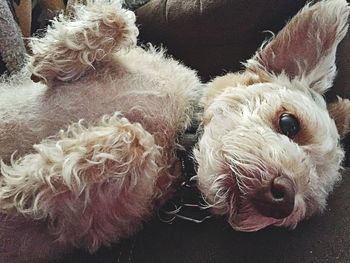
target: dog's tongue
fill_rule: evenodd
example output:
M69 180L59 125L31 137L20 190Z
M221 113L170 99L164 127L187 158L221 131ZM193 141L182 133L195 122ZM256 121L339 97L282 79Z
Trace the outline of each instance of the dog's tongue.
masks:
M245 214L242 216L243 215L238 215L234 218L232 222L229 222L232 227L236 230L246 232L250 232L257 231L266 227L274 224L281 220L267 217L260 216L262 215L253 214L249 215ZM242 218L246 216L248 216L246 218Z

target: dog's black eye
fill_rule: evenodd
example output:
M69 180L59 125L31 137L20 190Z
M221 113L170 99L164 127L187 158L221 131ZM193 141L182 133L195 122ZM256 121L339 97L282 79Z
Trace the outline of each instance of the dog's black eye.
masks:
M285 113L280 116L279 125L282 133L292 139L293 138L296 136L300 129L300 126L298 121L295 116L292 115L288 113Z

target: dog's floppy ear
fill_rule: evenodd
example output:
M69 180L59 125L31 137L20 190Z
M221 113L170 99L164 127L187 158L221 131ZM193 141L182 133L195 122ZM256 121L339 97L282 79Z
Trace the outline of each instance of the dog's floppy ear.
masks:
M267 44L251 59L247 61L246 65L248 69L255 71L264 71L274 75L278 75L284 72L290 79L297 78L304 80L314 90L322 94L332 85L336 73L335 56L337 46L347 33L348 25L349 7L346 0L324 0L311 5L306 5L278 34L278 35Z
M334 120L339 134L341 138L345 137L349 131L350 127L350 100L348 99L343 99L339 97L338 96L338 100L334 102L330 103L329 103L327 107L330 115Z

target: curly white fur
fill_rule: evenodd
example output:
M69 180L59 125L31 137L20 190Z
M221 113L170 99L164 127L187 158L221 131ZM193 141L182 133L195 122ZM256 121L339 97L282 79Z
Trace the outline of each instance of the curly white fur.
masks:
M74 17L66 17L62 14L57 17L48 28L44 38L39 38L31 40L31 47L33 54L31 58L29 66L30 70L35 76L45 82L49 82L55 79L65 81L74 81L81 77L87 69L93 67L93 63L97 61L101 61L105 56L121 49L127 49L135 47L138 30L135 24L135 16L133 12L122 9L120 0L114 0L107 3L103 0L90 0L87 6L79 5L75 5Z
M88 1L87 6L77 6L74 18L58 18L42 39L34 40L32 44L34 54L28 67L20 74L2 82L0 86L0 155L2 159L0 185L0 258L15 262L46 260L73 247L79 247L93 251L100 247L132 234L142 226L142 222L154 213L155 209L170 197L181 175L176 155L178 134L183 133L190 124L193 117L193 104L198 100L200 83L194 71L165 56L164 51L153 48L143 49L135 46L137 30L134 24L135 17L131 12L121 9L119 1ZM17 235L11 234L16 224L22 224L20 231L25 238L17 244ZM40 78L42 83L33 83L28 79L31 73ZM37 246L42 246L43 256L33 254Z
M336 51L336 47L345 36L348 30L348 24L349 8L343 0L325 0L313 5L307 4L288 24L288 26L281 30L276 38L264 45L261 50L256 53L256 55L245 64L247 68L255 70L259 68L270 74L278 74L282 72L286 73L289 77L298 78L307 83L308 86L319 93L323 93L332 86L336 71L335 59ZM290 52L292 50L297 52Z
M157 164L161 158L161 148L155 144L153 136L144 130L140 124L131 124L127 119L116 116L111 117L105 116L101 123L86 128L80 123L69 126L67 131L60 131L59 138L45 140L34 147L37 152L11 162L11 167L2 163L1 170L2 175L0 193L1 210L6 211L13 210L36 219L47 219L55 223L50 226L53 233L61 240L72 243L76 246L87 247L90 251L94 251L101 245L114 241L115 237L128 235L133 232L131 226L143 221L151 211L152 197L155 190L155 183L158 178L159 170L164 168Z
M198 175L199 187L208 203L215 213L227 215L229 223L237 230L248 231L255 231L270 225L295 227L299 221L316 213L324 211L327 197L341 177L339 172L344 154L339 142L340 136L347 132L350 119L350 100L341 100L328 107L322 95L332 84L336 72L335 55L338 44L344 37L348 28L349 6L345 0L324 0L305 7L288 23L284 29L245 64L247 68L245 72L231 74L215 79L208 88L202 99L205 110L203 116L203 134L194 153L198 164ZM289 216L279 219L262 215L257 209L252 200L257 191L265 187L271 188L271 182L277 177L283 175L293 183L295 192L294 209ZM282 112L294 115L300 124L299 136L292 140L280 132L278 124Z

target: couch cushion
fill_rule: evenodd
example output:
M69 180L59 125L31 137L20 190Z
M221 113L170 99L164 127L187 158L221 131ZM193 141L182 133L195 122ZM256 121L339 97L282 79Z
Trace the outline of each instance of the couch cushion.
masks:
M236 71L242 68L240 62L250 58L265 39L272 35L262 31L269 30L276 32L282 28L286 20L293 15L305 4L305 0L287 0L283 1L273 0L258 1L254 0L196 0L192 1L174 0L163 1L159 0L153 0L136 11L137 21L140 25L140 39L145 42L150 42L157 45L163 44L168 49L169 53L180 59L186 64L198 70L204 81L228 71Z

